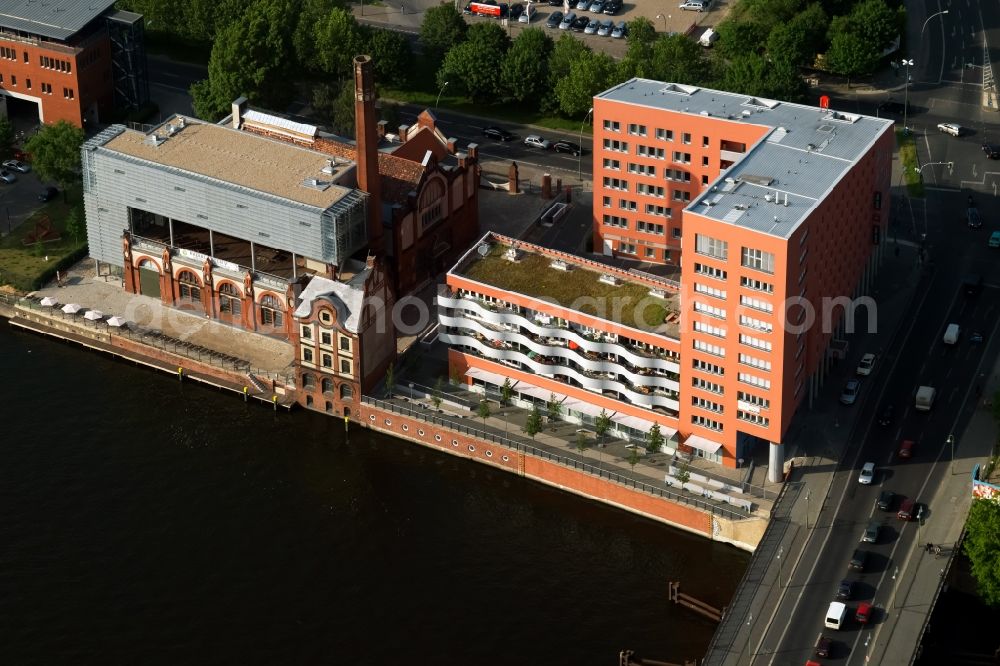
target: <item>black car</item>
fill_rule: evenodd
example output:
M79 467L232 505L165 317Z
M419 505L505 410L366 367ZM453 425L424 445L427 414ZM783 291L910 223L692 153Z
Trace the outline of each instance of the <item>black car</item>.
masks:
M857 548L854 552L849 564L849 568L856 571L863 572L866 566L868 556L868 552Z
M829 657L831 653L832 645L831 639L824 636L825 635L820 634L815 645L814 650L815 656L820 657Z
M546 22L546 26L550 28L557 28L561 22L563 18L563 13L560 11L554 11L549 17Z
M512 21L516 21L524 11L524 7L521 3L516 3L511 5L510 6L507 14L507 18Z
M884 408L879 417L878 421L879 425L884 427L888 426L892 423L894 416L894 404L889 404Z
M582 148L578 144L568 141L562 141L562 140L554 143L552 147L557 153L570 153L574 156L578 156L582 154Z
M838 586L837 599L842 600L850 600L853 592L853 583L848 580L842 580Z
M904 116L907 107L901 102L889 101L878 104L878 115L893 115Z
M47 202L53 199L58 195L58 191L56 187L49 186L44 189L38 196L38 201L43 202Z
M491 126L483 129L483 135L488 138L500 141L510 141L514 138L512 134L506 130L495 126Z
M895 498L894 493L886 490L881 492L877 501L877 505L880 510L887 511L891 511Z
M570 29L575 32L581 32L585 30L590 21L590 18L583 16L578 16L575 21L571 24Z
M621 0L608 0L603 7L603 14L608 15L614 15L622 8L622 4Z
M996 160L1000 158L1000 146L993 144L987 143L983 143L982 148L986 156L990 159Z
M963 289L966 295L975 295L981 290L983 279L981 275L976 273L968 273L963 279Z

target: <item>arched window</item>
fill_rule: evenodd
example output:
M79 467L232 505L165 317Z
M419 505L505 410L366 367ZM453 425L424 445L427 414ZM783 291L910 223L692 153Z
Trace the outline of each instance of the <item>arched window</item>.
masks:
M344 411L344 416L349 417L351 416L351 412L350 408L346 407L344 407L343 413Z
M314 375L310 373L304 373L302 376L302 384L303 388L308 389L314 389L316 381Z
M353 387L349 384L341 384L340 391L340 399L349 399L353 398Z
M201 298L201 293L200 283L196 275L192 271L184 270L178 274L179 290L179 297L181 301L200 302Z
M219 286L219 292L220 312L238 316L241 314L241 295L239 290L232 283L226 282Z
M307 396L306 399L306 405L308 406L312 406L313 404L313 400L312 396Z
M326 401L325 404L325 409L328 413L333 411L333 405L330 401Z
M262 324L278 328L282 327L283 319L281 306L278 300L275 296L269 294L262 297L260 302L261 310L261 320Z
M321 382L322 392L327 393L333 394L333 380L329 378L323 378Z
M445 191L445 187L440 179L434 179L427 183L421 195L419 205L421 230L424 230L441 220L444 215Z

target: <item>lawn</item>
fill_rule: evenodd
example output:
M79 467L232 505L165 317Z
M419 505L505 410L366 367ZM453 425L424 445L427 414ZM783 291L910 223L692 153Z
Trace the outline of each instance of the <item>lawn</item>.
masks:
M522 252L519 262L512 262L502 256L509 246L496 244L485 258L478 257L463 273L468 278L512 292L556 302L561 306L644 330L655 330L661 328L669 311L668 302L650 296L649 287L641 284L624 282L614 286L598 281L601 273L575 266L568 271L557 270L550 266L552 259L538 254ZM638 312L636 306L642 304Z
M903 168L904 178L909 195L915 197L922 197L924 193L924 188L918 160L915 140L912 134L906 134L900 129L896 131L896 136L900 159Z
M65 231L67 215L75 203L79 204L82 199L80 187L75 185L68 194L68 204L61 195L52 201L42 205L36 212L9 235L0 238L0 283L9 283L20 289L28 291L36 288L54 272L61 261L79 253L86 245L86 237L75 240ZM53 231L58 232L60 239L25 244L25 239L34 233L38 224L47 215Z

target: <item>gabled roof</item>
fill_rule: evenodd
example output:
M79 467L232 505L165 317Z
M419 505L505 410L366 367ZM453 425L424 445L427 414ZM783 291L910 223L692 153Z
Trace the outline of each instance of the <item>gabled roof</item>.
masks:
M338 323L346 330L354 334L358 333L360 317L364 301L365 291L365 282L372 269L366 268L360 272L347 282L341 282L314 275L300 294L300 303L293 314L298 318L309 317L315 301L325 301L336 310Z
M379 172L382 178L382 187L381 196L384 201L401 204L405 202L410 192L417 190L424 173L424 168L422 164L390 154L378 152ZM321 138L317 138L313 145L313 149L353 161L357 161L357 148L353 145Z

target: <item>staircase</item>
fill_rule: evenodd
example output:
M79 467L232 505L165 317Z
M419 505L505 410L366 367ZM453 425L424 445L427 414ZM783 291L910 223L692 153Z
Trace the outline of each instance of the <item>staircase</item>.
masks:
M253 387L256 392L264 394L268 392L267 388L264 383L251 372L247 372L246 376L250 385Z

